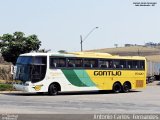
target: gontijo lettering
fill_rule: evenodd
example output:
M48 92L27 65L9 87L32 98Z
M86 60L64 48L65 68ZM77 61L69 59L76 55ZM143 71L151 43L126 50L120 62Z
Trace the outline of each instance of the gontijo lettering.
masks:
M122 72L120 71L94 71L94 76L121 76L122 74Z

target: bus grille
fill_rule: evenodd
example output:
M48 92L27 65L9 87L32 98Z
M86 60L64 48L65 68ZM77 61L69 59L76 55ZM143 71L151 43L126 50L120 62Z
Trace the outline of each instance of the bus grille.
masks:
M136 80L136 87L143 87L143 80Z

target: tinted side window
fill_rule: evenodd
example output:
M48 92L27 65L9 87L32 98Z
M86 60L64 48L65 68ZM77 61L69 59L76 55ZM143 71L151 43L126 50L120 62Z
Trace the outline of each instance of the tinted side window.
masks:
M127 62L127 67L128 69L132 69L133 65L132 67L132 62L133 61L129 60Z
M120 64L119 62L120 68L125 69L126 67L126 60L120 60Z
M126 60L121 60L123 59L119 60L114 60L113 63L113 68L124 69L126 69Z
M18 64L28 64L32 63L33 57L29 56L20 56L19 58L18 56L17 63Z
M102 68L112 68L113 64L112 65L112 60L108 60L102 59L104 60L99 60L99 67Z
M94 68L98 67L98 59L84 59L84 67L89 68Z
M141 69L145 69L145 61L138 61L140 62L139 67Z
M83 65L83 60L79 58L68 58L67 63L69 68L70 67L82 67Z
M133 68L135 69L139 69L139 61L133 61L132 65L133 63Z
M50 58L50 68L62 67L66 67L66 59L64 58Z
M47 62L47 57L43 56L42 57L38 56L39 57L34 57L34 62L32 63L37 64L46 64Z
M120 68L120 60L114 60L113 63L113 68Z
M141 60L128 60L127 63L127 69L129 69L140 70L145 69L145 61Z

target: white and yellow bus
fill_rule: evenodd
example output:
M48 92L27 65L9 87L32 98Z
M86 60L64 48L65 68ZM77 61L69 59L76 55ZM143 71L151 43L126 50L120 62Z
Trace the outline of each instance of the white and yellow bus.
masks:
M128 92L132 89L145 88L146 86L146 59L143 57L133 56L135 57L129 57L115 56L105 53L78 52L72 53L29 53L20 55L17 60L16 67L16 71L14 75L15 79L22 82L14 85L17 90L21 90L27 92L34 93L38 93L47 92L51 95L56 95L60 92L69 91L80 91L103 90L112 90L117 93L122 92Z

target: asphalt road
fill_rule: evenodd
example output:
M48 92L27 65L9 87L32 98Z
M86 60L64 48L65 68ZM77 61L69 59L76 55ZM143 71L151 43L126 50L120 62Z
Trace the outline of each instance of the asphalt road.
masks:
M32 94L18 93L0 93L0 114L8 113L9 114L94 114L103 113L101 114L110 113L132 113L130 114L137 113L142 113L140 114L147 113L160 113L160 85L155 85L157 86L147 86L147 88L142 90L134 91L127 93L123 93L115 94L109 91L101 92L83 92L65 93L61 93L61 94L57 96L41 95Z

